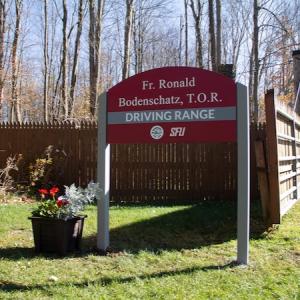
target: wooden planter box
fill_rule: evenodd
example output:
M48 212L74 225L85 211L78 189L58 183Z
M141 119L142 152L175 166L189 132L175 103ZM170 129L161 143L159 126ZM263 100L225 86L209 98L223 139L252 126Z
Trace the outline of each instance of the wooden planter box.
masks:
M55 253L61 255L65 255L69 252L79 251L81 248L81 244L82 234L85 216L81 216L66 220L49 218L39 217L28 217L32 222L32 226L34 239L35 251L37 253Z

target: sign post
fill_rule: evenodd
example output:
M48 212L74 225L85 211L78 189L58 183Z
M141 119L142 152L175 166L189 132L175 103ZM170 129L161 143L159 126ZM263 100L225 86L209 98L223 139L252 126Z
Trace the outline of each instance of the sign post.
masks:
M99 183L101 191L101 196L97 203L97 248L101 251L105 252L109 245L109 220L110 178L110 146L107 142L107 93L103 93L99 98L98 137L97 136L98 142L97 169L97 180Z
M109 187L110 165L110 144L125 143L178 143L221 142L238 142L238 264L248 264L249 240L249 121L247 88L231 79L220 74L198 68L186 67L165 67L144 72L131 77L119 83L100 96L98 142L99 140L98 159L98 180L104 193L98 203L98 227L97 246L99 250L106 251L109 244Z
M237 82L237 103L238 145L238 187L238 198L237 235L238 247L237 262L240 264L248 265L249 253L249 230L250 200L250 167L249 165L250 159L249 125L249 115L248 94L247 87Z

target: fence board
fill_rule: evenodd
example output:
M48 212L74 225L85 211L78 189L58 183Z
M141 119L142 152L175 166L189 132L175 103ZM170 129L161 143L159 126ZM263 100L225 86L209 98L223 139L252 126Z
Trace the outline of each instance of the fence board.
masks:
M270 223L280 224L280 194L279 185L278 162L277 135L276 120L276 111L274 97L274 90L269 90L265 96L265 106L266 120L266 124L267 148L266 146L267 154L268 169L269 181L269 192L271 201L269 209L270 211Z
M263 218L267 221L265 222L270 224L270 220L269 203L270 202L269 187L267 172L267 168L264 147L263 141L259 140L258 139L255 143L256 160L257 168L257 173L259 182L259 186L261 197L261 202L262 206Z

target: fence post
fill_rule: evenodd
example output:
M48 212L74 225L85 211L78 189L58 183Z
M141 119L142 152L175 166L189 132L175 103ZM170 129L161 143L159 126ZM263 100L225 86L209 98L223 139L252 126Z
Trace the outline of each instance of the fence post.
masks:
M278 163L277 132L276 121L277 117L276 106L275 108L274 90L272 89L267 91L265 95L265 102L266 124L266 153L268 169L269 192L270 198L268 210L270 215L270 224L280 224L280 201L279 178Z

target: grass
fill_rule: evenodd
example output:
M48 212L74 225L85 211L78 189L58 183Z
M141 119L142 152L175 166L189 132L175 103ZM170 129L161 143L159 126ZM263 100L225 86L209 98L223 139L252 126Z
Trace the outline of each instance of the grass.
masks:
M265 233L256 212L252 217L251 224L250 263L248 267L236 266L232 263L236 258L236 227L235 206L231 203L204 203L196 206L168 206L164 207L152 206L112 206L110 212L111 234L111 252L106 256L100 256L94 250L96 235L96 207L90 206L87 211L88 216L84 230L83 250L81 254L74 254L64 258L53 256L34 255L31 225L27 218L33 205L29 204L0 204L0 299L256 299L300 299L300 202L284 218L281 226Z

